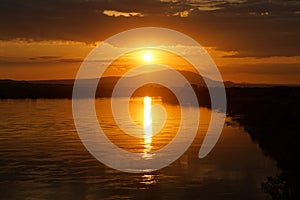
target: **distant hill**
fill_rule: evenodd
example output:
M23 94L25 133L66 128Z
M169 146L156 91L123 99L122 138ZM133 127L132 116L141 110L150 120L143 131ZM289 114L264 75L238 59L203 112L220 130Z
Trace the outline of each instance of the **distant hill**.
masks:
M218 82L214 80L207 78L203 78L200 75L193 72L187 71L179 71L191 84L195 84L199 87L206 87L205 80L213 87L219 84L218 83ZM130 77L126 77L126 87L131 87L136 85L137 80L151 80L153 76L154 77L168 77L168 73L166 69L162 71L157 71L145 74L138 75ZM24 81L22 82L26 82L34 84L47 84L51 85L55 84L62 85L73 85L74 81L74 79L63 79L59 80L46 80L28 81ZM225 81L224 83L225 87L269 87L280 86L277 84L270 84L242 83L236 83L229 81ZM107 87L113 87L117 82L120 78L121 77L115 76L111 76L109 77L105 77L101 78L101 82L102 86ZM176 80L173 79L169 81L171 86L178 87L182 87L182 85L178 85ZM89 85L92 81L87 79L85 84ZM283 85L286 86L300 86L298 85Z
M72 94L74 79L67 79L65 80L49 80L27 81L0 80L0 99L15 98L72 98ZM170 88L176 89L184 93L184 84L175 78L170 78L167 70L163 71L160 71L128 77L123 77L127 83L122 90L122 92L126 93L126 89L136 87L137 82L141 80L147 80L151 81L153 77L158 77L165 78ZM206 89L201 89L206 87L204 79L208 82L211 87L219 86L219 82L206 78L203 79L200 75L192 72L184 71L179 71L193 86L194 90L199 93L207 93ZM104 77L99 80L99 86L95 97L110 97L114 88L120 77L114 76L116 77ZM278 85L262 84L234 83L227 80L224 84L226 88L249 88L253 87L258 88L270 88ZM152 95L164 94L168 94L169 92L162 88L155 86L148 85L145 91L152 91ZM96 79L87 79L83 81L83 87L89 87ZM146 93L140 90L140 94L144 94ZM121 97L124 94L120 94ZM169 95L170 98L173 95Z
M146 80L150 81L155 77L159 77L165 79L170 76L169 75L168 70L163 70L161 71L157 71L149 73L137 75L136 76L124 77L126 80L126 87L131 87L135 86L138 81L141 80ZM200 87L206 87L206 85L203 78L198 74L192 72L186 71L179 71L191 84L195 84L199 86ZM64 80L44 80L32 81L28 81L29 83L40 84L54 84L73 85L74 81L73 79L68 79ZM100 83L105 87L110 87L115 85L120 78L121 77L115 76L111 76L109 77L105 77L101 78ZM177 79L169 79L171 80L167 81L170 85L170 86L177 87L182 87L184 86L179 84ZM205 78L212 85L216 85L217 82L213 80ZM87 84L87 85L91 83L92 81L87 79L83 82ZM231 84L233 83L229 82L227 83Z

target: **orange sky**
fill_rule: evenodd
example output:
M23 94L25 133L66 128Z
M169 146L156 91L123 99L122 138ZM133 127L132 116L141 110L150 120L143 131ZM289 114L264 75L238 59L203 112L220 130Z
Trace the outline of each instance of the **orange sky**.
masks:
M188 0L184 1L170 0L112 0L108 1L96 0L91 1L75 0L63 0L59 1L43 0L31 2L30 7L26 1L13 0L2 3L5 12L0 12L1 29L0 34L0 79L33 80L56 79L74 79L81 63L93 48L102 41L120 32L134 28L149 26L169 28L183 33L191 37L202 45L210 54L220 70L223 80L238 82L288 84L300 84L300 3L296 1L286 1L282 0L270 1L218 0L213 1L199 0ZM140 43L147 42L147 36Z
M74 79L82 61L97 44L87 44L82 42L60 41L46 41L36 42L14 41L2 41L0 44L2 62L0 62L0 79L32 80L59 79ZM230 57L237 53L233 51L222 51L212 47L205 47L219 68L224 80L228 80L236 82L271 83L299 83L299 64L300 56L287 57L281 56L261 58L245 57Z

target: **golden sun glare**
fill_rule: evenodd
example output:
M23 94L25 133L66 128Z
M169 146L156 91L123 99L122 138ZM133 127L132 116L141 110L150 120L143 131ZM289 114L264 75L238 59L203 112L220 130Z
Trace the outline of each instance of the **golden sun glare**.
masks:
M150 53L145 53L143 56L144 61L148 62L152 61L152 54Z

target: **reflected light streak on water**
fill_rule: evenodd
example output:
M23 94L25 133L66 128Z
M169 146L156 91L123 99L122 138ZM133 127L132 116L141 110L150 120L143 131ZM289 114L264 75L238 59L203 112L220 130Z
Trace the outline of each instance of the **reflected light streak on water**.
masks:
M152 101L151 97L146 96L145 98L144 96L144 145L145 149L144 152L144 156L145 158L149 157L150 159L151 155L147 154L151 151L152 133L152 114L151 107Z

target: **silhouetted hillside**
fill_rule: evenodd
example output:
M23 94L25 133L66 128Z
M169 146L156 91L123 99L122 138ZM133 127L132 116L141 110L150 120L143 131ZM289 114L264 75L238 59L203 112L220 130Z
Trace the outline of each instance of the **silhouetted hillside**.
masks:
M72 96L72 88L73 86L69 84L68 85L62 84L48 84L40 83L38 84L26 81L0 80L0 99L6 99L10 98L11 99L32 98L71 98Z
M75 80L69 79L65 80L53 80L31 81L22 81L4 80L0 80L0 98L4 99L7 98L71 98L74 81ZM151 81L153 77L159 77L166 80L167 83L171 88L184 91L184 85L179 81L175 77L175 79L168 78L168 70L164 70L162 71L157 71L150 73L138 75L130 77L124 77L126 83L123 87L123 92L126 93L126 90L131 87L135 87L137 82L141 80L147 80ZM184 71L179 71L192 85L198 96L202 95L202 98L198 98L202 102L201 105L208 105L209 102L207 101L208 95L206 87L205 80L212 87L219 85L219 82L206 78L203 79L200 75L192 72ZM97 92L96 93L96 97L110 97L115 85L121 77L104 77L100 79ZM238 84L231 82L226 81L224 84L226 88L235 87L274 87L274 85L258 84ZM87 79L83 81L83 87L90 87L92 82L94 82L94 79ZM155 95L163 95L165 90L159 87L156 87L157 90ZM167 97L166 101L172 102L172 99L168 98Z
M269 156L277 162L277 166L283 171L278 176L274 177L268 177L266 181L262 183L262 189L271 195L273 199L300 199L300 186L299 182L300 176L299 170L300 166L298 159L298 152L300 152L300 134L299 124L300 114L300 87L274 87L272 88L227 88L228 114L231 116L243 126L254 142L256 142L266 155Z

